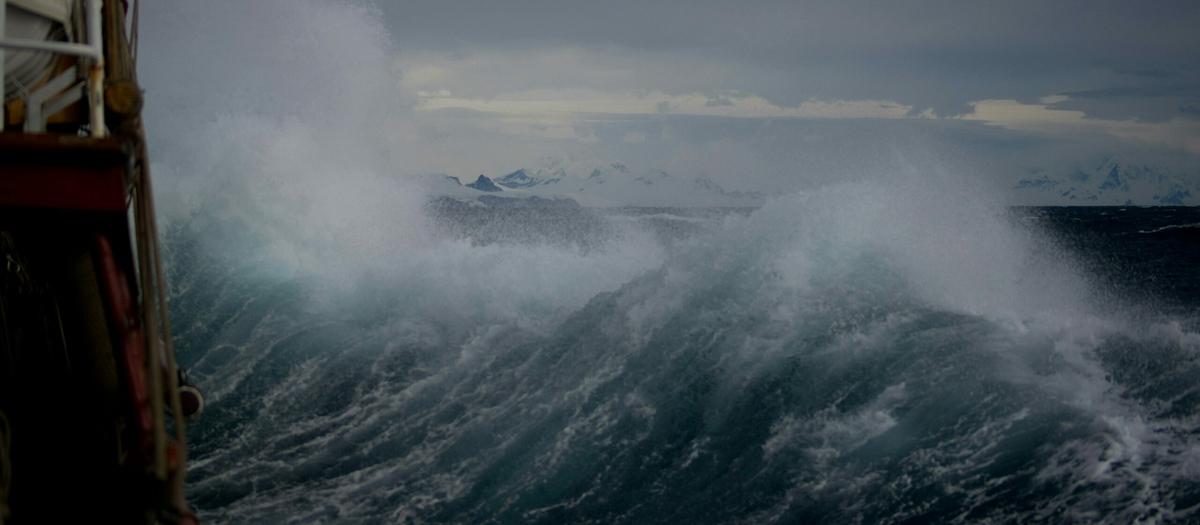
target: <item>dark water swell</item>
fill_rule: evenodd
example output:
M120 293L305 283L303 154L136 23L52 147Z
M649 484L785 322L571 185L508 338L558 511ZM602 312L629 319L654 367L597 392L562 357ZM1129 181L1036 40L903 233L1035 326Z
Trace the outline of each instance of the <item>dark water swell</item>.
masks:
M860 221L862 210L804 214L802 224L780 218L795 213L791 204L728 220L677 244L661 257L636 261L624 277L587 287L561 281L546 289L525 272L532 293L495 311L472 303L501 300L487 279L470 280L478 296L422 275L433 287L378 274L336 294L304 276L274 275L252 260L241 265L210 256L198 239L208 236L200 222L177 227L171 237L180 355L212 397L209 410L193 429L192 497L208 521L756 523L769 522L1190 522L1199 506L1200 348L1195 303L1183 292L1164 311L1089 307L1106 287L1133 287L1147 277L1060 288L1043 298L1037 290L1073 280L1072 265L1095 266L1113 254L1112 232L1062 220L1055 210L1037 211L1047 229L1077 243L1063 260L1023 250L1025 238L993 222L954 225L1003 251L969 250L1010 259L976 271L930 250L957 253L935 235L947 217L917 218L901 227L888 216ZM499 263L531 249L526 238L512 244L454 245L452 261L484 248ZM602 243L588 248L573 263L604 256ZM577 299L536 301L556 289ZM1019 282L994 277L1037 271Z

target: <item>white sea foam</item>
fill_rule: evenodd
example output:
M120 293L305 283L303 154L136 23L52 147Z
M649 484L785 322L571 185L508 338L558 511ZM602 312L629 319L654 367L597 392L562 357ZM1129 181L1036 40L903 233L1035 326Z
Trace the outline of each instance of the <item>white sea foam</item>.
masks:
M746 477L730 486L776 475L795 482L760 517L784 519L792 506L827 500L850 516L944 478L946 493L987 509L992 490L1032 472L1012 472L983 480L1007 439L1053 414L1087 429L1049 444L1058 447L1035 478L1075 492L1046 502L1046 520L1056 505L1070 505L1079 520L1093 519L1086 506L1109 498L1134 497L1142 506L1119 517L1166 509L1172 484L1200 472L1192 421L1156 417L1111 376L1098 352L1114 341L1200 352L1200 335L1172 318L1144 324L1124 317L1120 306L1099 308L1088 276L1073 268L1071 256L1026 227L1014 223L989 188L929 167L908 167L773 200L749 217L734 216L671 249L628 231L593 251L538 242L479 244L439 237L426 221L422 186L401 176L414 158L405 100L397 99L388 38L376 13L356 3L272 0L263 2L162 3L146 11L143 66L148 93L148 120L164 211L175 225L223 220L246 232L198 229L203 254L261 262L256 270L280 281L303 283L305 308L275 310L255 322L249 309L280 305L243 302L213 330L232 358L199 362L213 388L213 411L237 437L199 456L196 490L216 500L235 494L212 517L249 520L424 519L460 502L464 520L506 510L525 495L546 493L547 480L578 482L579 490L528 509L527 517L548 516L613 494L624 483L665 494L670 484L736 455ZM863 472L837 460L893 437L899 445L892 472ZM911 405L953 403L921 394L971 399L980 406L945 416L928 409L929 429L910 419ZM723 426L753 410L774 411L751 440ZM919 516L922 504L896 499L896 519ZM815 393L787 383L832 378L841 381ZM946 430L957 432L934 443L899 433ZM183 293L197 293L220 283L191 282ZM773 399L801 400L801 408L772 406ZM236 296L243 284L234 280L219 292ZM813 461L793 470L796 449ZM961 392L945 392L937 381L964 385ZM692 424L696 428L658 428L665 421ZM331 402L326 413L302 405ZM1016 459L1037 456L1035 442ZM225 436L215 424L207 439Z
M1139 230L1139 233L1144 234L1152 234L1166 231L1182 229L1200 229L1200 223L1189 223L1185 224L1168 225L1148 230Z

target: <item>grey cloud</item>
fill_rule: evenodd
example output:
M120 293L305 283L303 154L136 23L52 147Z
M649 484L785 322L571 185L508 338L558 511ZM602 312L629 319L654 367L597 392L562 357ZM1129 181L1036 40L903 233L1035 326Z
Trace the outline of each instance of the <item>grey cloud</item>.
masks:
M1089 89L1063 92L1069 99L1053 106L1059 109L1070 109L1082 111L1089 117L1122 120L1134 119L1147 122L1164 121L1181 117L1193 117L1183 109L1200 103L1200 69L1182 68L1177 70L1167 71L1157 69L1120 72L1127 78L1118 79L1119 84Z
M1074 98L1049 106L1055 109L1082 111L1087 118L1111 120L1136 120L1142 122L1163 122L1178 118L1196 118L1200 115L1188 112L1188 108L1195 108L1200 101L1196 96L1183 96L1155 95L1151 96L1089 97Z
M414 111L388 71L395 50L401 64L446 61L464 65L450 88L455 96L486 97L520 89L563 88L705 94L717 105L743 94L760 95L777 104L792 105L811 99L884 99L953 115L969 110L968 102L992 97L1032 101L1049 94L1070 93L1073 98L1054 106L1108 118L1158 119L1197 116L1200 61L1200 2L1139 4L1110 1L913 2L781 1L748 2L615 0L606 2L409 0L383 3L367 16L347 16L352 0L306 1L319 9L291 9L290 0L246 2L223 0L217 5L184 1L148 3L143 20L142 78L147 90L147 122L155 141L156 157L184 166L208 166L227 151L197 147L197 129L218 137L207 142L225 146L222 133L248 114L263 113L261 136L295 121L321 123L313 128L349 144L386 130L397 135L387 169L471 175L517 168L545 155L624 162L710 177L729 189L780 191L887 173L909 165L1002 179L1014 166L1131 147L1110 136L1041 136L968 122L945 120L868 120L742 119L675 115L668 100L657 103L658 114L637 116L583 115L569 123L572 133L526 133L547 126L471 110ZM631 132L645 141L625 141Z
M1068 137L1039 136L968 121L903 120L753 119L668 114L614 117L610 115L582 116L577 134L596 137L597 143L584 145L569 139L537 140L515 135L499 136L468 125L475 121L432 111L431 119L447 118L441 124L458 142L471 144L471 152L484 144L486 154L468 156L488 161L459 171L469 175L473 170L487 172L524 167L544 155L593 160L601 163L625 162L635 166L661 168L669 172L708 177L726 188L774 193L810 189L834 182L873 179L890 176L905 170L936 170L992 182L1009 189L1028 167L1053 168L1058 162L1112 155L1154 159L1154 163L1178 162L1189 167L1180 173L1199 173L1196 158L1141 144L1126 143L1112 137L1090 136ZM645 141L625 141L629 133L635 133Z
M1195 49L1200 47L1200 2L1167 1L1148 4L1108 0L974 2L931 0L913 2L827 1L772 1L732 3L708 0L651 2L628 0L602 2L517 0L511 2L414 0L384 5L383 12L402 50L541 49L574 46L617 57L649 58L667 64L694 59L723 66L720 74L687 74L671 79L648 68L639 77L662 83L661 89L697 92L715 87L706 83L716 76L730 85L715 86L759 94L780 105L795 105L811 97L890 99L947 114L962 113L969 101L990 98L1028 100L1056 92L1096 89L1124 75L1139 74L1149 82L1169 80L1171 71L1200 65Z
M1168 97L1172 98L1200 96L1200 82L1196 83L1182 84L1175 83L1114 87L1086 90L1063 92L1059 93L1076 99L1088 98L1092 99L1131 98L1163 98Z
M1113 71L1119 74L1134 77L1141 77L1155 79L1167 79L1176 78L1181 75L1184 71L1161 68L1118 68Z

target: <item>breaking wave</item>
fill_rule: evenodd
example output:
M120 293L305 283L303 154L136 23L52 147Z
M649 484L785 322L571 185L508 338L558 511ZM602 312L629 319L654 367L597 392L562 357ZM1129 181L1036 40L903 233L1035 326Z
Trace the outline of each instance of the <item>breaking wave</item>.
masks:
M1200 369L1197 318L1123 307L1042 230L1016 223L983 190L931 173L897 174L775 199L759 210L685 221L689 227L664 238L634 213L590 213L576 243L540 236L536 213L510 222L520 235L493 234L484 242L427 214L428 196L394 172L411 155L403 105L394 100L386 31L371 8L352 4L278 0L246 6L164 2L145 13L148 123L161 188L175 332L181 362L210 397L208 409L191 428L189 493L205 521L740 523L745 522L1189 522L1200 514ZM231 34L216 41L194 29L217 27ZM259 79L216 98L241 79Z
M640 522L952 521L1183 522L1194 519L1200 495L1196 373L1200 339L1193 319L1128 319L1094 307L1088 280L1072 273L1070 257L997 213L964 205L931 207L917 192L855 184L778 200L747 217L729 216L709 231L669 248L654 248L645 238L617 236L590 250L550 245L437 241L386 276L368 276L355 289L332 292L313 279L248 278L251 268L199 264L205 254L174 251L178 337L184 358L213 400L193 433L192 488L196 503L210 519L403 521ZM171 246L186 247L189 232L175 230Z

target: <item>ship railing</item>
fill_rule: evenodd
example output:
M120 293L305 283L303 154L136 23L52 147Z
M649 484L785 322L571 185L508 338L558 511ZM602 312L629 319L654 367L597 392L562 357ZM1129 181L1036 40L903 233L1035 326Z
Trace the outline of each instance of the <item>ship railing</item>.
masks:
M102 0L85 0L86 43L50 41L6 37L8 0L0 0L0 98L4 98L6 49L48 52L85 58L89 63L86 81L72 83L79 76L75 67L70 68L36 89L26 97L26 114L24 132L45 132L46 118L78 100L81 86L85 83L90 112L89 123L90 135L97 138L106 136L107 130L104 121L104 94L105 72L102 27ZM0 104L0 128L6 123L5 104Z

